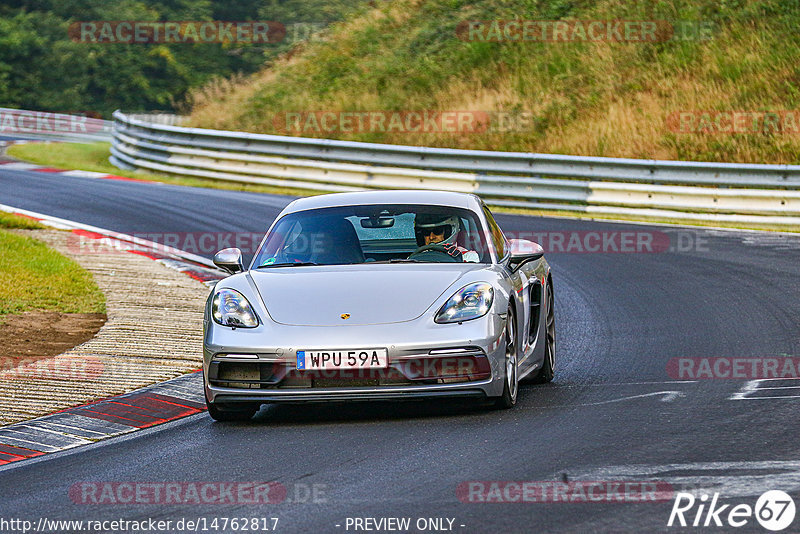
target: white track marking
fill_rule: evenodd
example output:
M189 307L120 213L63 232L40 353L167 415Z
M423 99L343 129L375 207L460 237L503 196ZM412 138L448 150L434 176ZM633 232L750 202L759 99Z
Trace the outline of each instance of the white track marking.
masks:
M662 402L672 402L676 399L687 396L682 391L661 391L622 397L614 399L586 403L564 404L546 404L520 408L523 409L533 409L566 408L592 406L597 406L626 401L663 395L663 398L659 399Z
M680 397L685 397L685 393L678 391L658 391L660 392L655 392L637 395L628 396L614 399L589 403L579 404L579 406L591 406L608 404L641 398L663 395L664 397L659 400L662 402L671 402Z
M21 162L13 162L11 163L7 163L3 165L2 170L28 171L33 170L41 167L41 166L33 164Z
M617 386L628 386L651 385L674 384L686 384L699 382L696 380L671 380L669 381L639 382L598 383L580 384L562 384L554 383L548 387L548 389L571 388L596 387Z
M674 491L685 491L696 495L718 493L722 498L759 496L766 491L778 488L791 494L800 492L800 461L796 460L782 461L701 462L654 465L644 465L640 464L599 467L577 472L568 473L570 480L616 480L633 481L643 479L650 481L663 481L672 485ZM725 471L735 472L730 474Z
M56 173L65 176L85 178L103 178L109 175L108 173L89 171L75 170L65 171L66 172Z
M789 391L793 393L800 393L796 390L800 389L800 379L778 378L771 378L767 379L758 379L749 381L737 392L732 394L728 400L751 400L784 399L795 399L800 398L800 394L790 395L758 395L759 392L764 391L774 392L777 391ZM765 383L775 382L776 381L793 381L787 385L761 386Z

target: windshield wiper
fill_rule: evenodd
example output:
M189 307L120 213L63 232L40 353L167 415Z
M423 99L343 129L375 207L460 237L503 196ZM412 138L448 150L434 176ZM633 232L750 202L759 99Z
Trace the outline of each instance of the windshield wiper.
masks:
M263 264L257 267L258 268L288 267L309 266L313 266L320 265L314 262L284 262L286 263L281 263Z
M376 264L399 263L420 263L421 261L416 259L398 258L393 259L371 262L370 263Z

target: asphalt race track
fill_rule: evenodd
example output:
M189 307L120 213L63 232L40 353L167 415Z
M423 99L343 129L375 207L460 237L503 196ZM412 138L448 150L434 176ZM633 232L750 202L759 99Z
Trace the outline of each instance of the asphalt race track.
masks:
M676 491L693 488L709 495L718 492L720 504L755 504L759 494L775 488L800 496L800 444L797 420L800 380L752 381L745 378L676 379L676 358L797 358L800 351L800 239L788 236L539 218L503 214L497 217L506 233L545 232L547 256L554 269L558 350L556 378L551 385L522 385L517 409L506 412L442 402L264 407L251 424L219 424L203 413L138 433L0 468L0 516L27 519L117 519L278 518L277 532L355 532L354 518L411 518L448 518L439 527L457 532L612 532L688 530L666 527L674 499L638 502L633 499L542 503L472 502L458 487L471 481L562 482L659 481ZM0 203L123 232L263 232L289 199L284 197L133 182L65 177L0 169ZM86 504L69 489L82 482L211 482L277 481L286 487L287 499L277 504ZM657 252L558 252L558 244L594 232L613 243L619 232L648 233ZM754 518L736 532L764 531Z

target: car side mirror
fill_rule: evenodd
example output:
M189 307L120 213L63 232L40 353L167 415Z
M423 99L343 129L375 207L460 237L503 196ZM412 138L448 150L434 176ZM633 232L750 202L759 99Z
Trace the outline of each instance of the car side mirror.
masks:
M227 248L219 251L214 255L213 262L219 268L233 274L244 271L244 268L242 260L242 254L240 248Z
M531 261L541 258L544 254L543 248L537 243L522 239L511 239L509 242L509 268L514 272L525 263Z

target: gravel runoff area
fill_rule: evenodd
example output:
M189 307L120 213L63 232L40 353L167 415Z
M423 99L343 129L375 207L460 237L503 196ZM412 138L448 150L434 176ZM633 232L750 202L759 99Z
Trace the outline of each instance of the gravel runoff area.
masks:
M36 238L76 261L91 273L107 300L107 320L94 338L55 357L0 372L0 425L6 425L44 415L99 399L127 392L199 369L202 361L202 320L204 303L210 289L201 282L139 254L117 251L109 248L85 250L73 244L70 232L55 230L16 230L21 234Z

